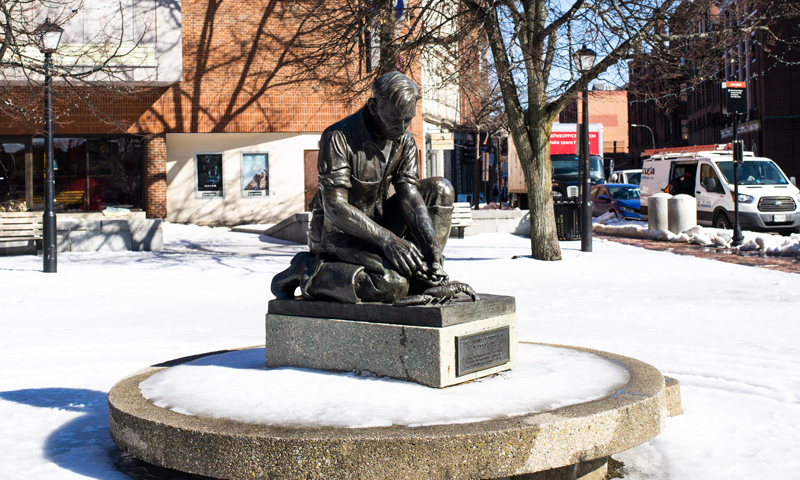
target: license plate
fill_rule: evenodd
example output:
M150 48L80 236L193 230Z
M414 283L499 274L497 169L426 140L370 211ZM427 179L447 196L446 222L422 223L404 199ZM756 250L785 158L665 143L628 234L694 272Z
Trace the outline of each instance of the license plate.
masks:
M785 222L786 220L786 215L784 214L775 214L773 220L775 222Z

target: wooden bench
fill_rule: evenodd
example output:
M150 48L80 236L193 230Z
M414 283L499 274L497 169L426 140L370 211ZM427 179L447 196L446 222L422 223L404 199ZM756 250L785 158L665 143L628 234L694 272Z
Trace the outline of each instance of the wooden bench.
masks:
M12 212L10 213L0 213L0 243L5 243L25 241L36 241L37 251L41 249L42 235L42 212Z
M452 216L451 229L456 229L457 237L463 239L464 237L464 231L466 227L479 225L473 221L472 215L471 204L468 202L456 202L453 206L453 212Z

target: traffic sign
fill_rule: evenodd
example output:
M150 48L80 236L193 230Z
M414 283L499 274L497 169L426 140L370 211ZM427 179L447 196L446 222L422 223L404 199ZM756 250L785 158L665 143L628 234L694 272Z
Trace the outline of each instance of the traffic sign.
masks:
M746 82L723 82L722 87L724 102L723 101L722 112L724 114L747 114Z

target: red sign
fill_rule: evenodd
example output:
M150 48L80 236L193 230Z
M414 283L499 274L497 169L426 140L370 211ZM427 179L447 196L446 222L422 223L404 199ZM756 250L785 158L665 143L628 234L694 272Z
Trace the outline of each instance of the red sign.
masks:
M573 131L562 132L552 132L550 139L550 151L551 155L560 154L576 154L577 150L576 146L577 142L577 133ZM590 146L589 150L591 155L599 155L599 143L598 132L590 132L589 137L589 142Z

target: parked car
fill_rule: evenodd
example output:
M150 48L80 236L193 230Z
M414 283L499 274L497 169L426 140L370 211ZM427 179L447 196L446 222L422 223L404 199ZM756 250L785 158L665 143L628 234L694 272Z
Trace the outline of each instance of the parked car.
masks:
M600 216L608 212L613 212L616 217L634 220L641 220L640 207L640 189L638 185L630 184L603 184L591 188L590 195L592 202L592 216Z
M640 183L642 171L641 169L630 169L626 170L618 170L613 172L610 177L610 182L614 183L629 184L634 184L639 185Z

